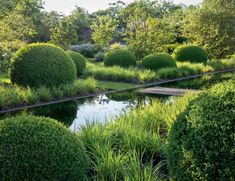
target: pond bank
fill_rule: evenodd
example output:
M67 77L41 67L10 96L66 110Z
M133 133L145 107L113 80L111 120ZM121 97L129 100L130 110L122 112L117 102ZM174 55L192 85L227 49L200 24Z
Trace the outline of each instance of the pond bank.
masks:
M192 79L201 77L207 75L221 74L223 73L234 72L235 70L235 69L226 69L224 70L215 71L211 72L208 72L200 74L183 77L165 80L161 80L156 82L142 85L135 86L133 87L127 88L111 91L103 91L96 93L79 96L70 96L55 100L42 102L36 104L19 106L19 107L16 106L8 109L2 110L0 110L0 114L6 113L9 112L21 110L29 108L39 107L49 105L54 104L71 101L72 100L74 100L86 98L93 97L97 96L101 94L107 94L120 92L127 91L131 91L137 89L151 87L163 84L176 82L179 81Z

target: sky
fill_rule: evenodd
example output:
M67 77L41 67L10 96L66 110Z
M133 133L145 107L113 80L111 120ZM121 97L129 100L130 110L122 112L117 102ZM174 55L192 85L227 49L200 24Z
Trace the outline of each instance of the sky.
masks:
M56 11L67 15L73 10L76 5L80 7L82 7L89 11L90 13L101 9L106 9L109 5L107 4L114 2L116 2L116 0L44 0L45 4L45 6L44 6L46 11ZM202 0L172 0L176 3L183 3L187 5L194 5L198 4L202 2ZM126 3L129 3L135 1L133 0L122 0Z

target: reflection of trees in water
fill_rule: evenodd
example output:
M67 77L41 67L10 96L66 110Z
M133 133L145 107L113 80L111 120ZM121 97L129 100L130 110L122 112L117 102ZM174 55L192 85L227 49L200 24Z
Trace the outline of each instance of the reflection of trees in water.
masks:
M69 101L71 102L62 103L51 105L34 108L30 109L26 109L22 111L11 112L3 114L0 115L0 120L3 119L11 117L14 117L22 115L31 115L42 116L52 118L57 120L67 126L69 126L72 124L76 117L79 103L76 101Z
M110 94L102 95L95 97L83 99L62 103L46 106L30 109L16 112L8 113L0 115L0 119L3 119L9 117L21 115L25 115L32 114L38 116L43 116L52 118L57 120L61 122L67 126L71 126L77 116L77 112L81 106L85 104L92 105L97 103L102 105L109 104L110 104L111 107L112 102L111 101L121 102L125 104L126 104L126 106L123 110L123 112L126 112L127 110L145 106L149 104L154 100L159 99L163 101L169 101L169 97L165 96L148 95L144 94L138 93L132 91L130 92L122 92Z
M32 112L33 115L39 116L43 116L52 118L57 120L61 122L65 125L69 127L73 122L76 118L78 107L78 102L76 101L71 101L69 102L56 104L42 107L31 109L30 112Z
M105 95L111 100L119 102L124 102L128 103L127 108L133 109L136 108L145 106L149 104L151 104L152 100L156 99L156 96L159 100L159 98L163 99L167 97L165 95L165 97L153 95L148 95L140 93L134 92L135 91L132 91L128 92L122 92L109 94Z
M128 104L128 108L133 108L145 106L152 103L152 101L157 99L163 101L164 101L168 100L169 96L153 95L149 94L145 94L132 91L130 92L122 92L110 94L105 95L111 100L121 102L127 102Z
M41 116L49 117L57 120L61 122L67 126L70 127L76 118L77 116L77 111L78 111L80 106L84 105L85 103L92 104L94 103L94 99L96 98L85 98L87 99L82 99L66 102L43 107L32 109L31 111L34 115Z
M103 94L99 96L97 100L97 102L101 105L109 104L110 103L110 99L105 96L105 94Z

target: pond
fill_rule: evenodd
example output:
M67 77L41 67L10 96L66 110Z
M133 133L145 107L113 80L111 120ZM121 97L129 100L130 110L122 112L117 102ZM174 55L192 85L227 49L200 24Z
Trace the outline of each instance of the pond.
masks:
M37 108L27 109L21 111L6 113L0 115L0 119L2 119L18 115L24 115L28 114L32 115L49 117L56 119L64 124L74 131L79 131L80 127L84 125L88 122L94 121L104 123L109 120L113 119L123 114L128 113L128 111L137 107L144 106L150 104L154 100L168 101L172 99L172 97L166 96L157 96L135 93L137 92L120 92L118 93L106 94L102 94L98 96L90 98L86 98L67 102L40 107Z

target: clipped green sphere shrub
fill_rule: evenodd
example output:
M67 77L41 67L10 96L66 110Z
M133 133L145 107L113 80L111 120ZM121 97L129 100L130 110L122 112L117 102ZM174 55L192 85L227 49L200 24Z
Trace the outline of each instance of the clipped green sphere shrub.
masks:
M199 46L195 45L183 45L176 48L173 53L173 56L176 61L188 61L194 63L207 63L208 56L206 50L203 48Z
M0 170L1 180L12 180L16 181L29 180L39 181L44 180L55 180L60 181L69 180L71 181L84 180L88 171L88 158L85 152L85 149L82 143L75 134L53 119L43 117L27 116L20 116L18 117L5 119L0 121L0 163L1 165Z
M107 66L115 66L126 67L135 66L137 61L135 55L130 51L126 49L114 49L110 51L105 55L104 61L104 65Z
M178 117L171 130L169 135L168 164L172 180L233 180L235 177L235 105L235 84L232 80L228 82L216 85L208 91L203 93L189 104L187 110Z
M38 87L42 85L49 87L57 86L61 84L66 83L73 82L76 78L76 67L74 63L70 57L60 48L54 45L45 43L35 43L24 47L19 50L14 56L10 75L12 83L14 83L24 87L28 86L33 87Z
M174 60L169 54L163 53L153 53L155 54L151 54L143 58L141 64L142 67L148 69L157 71L155 70L158 70L164 68L176 67L177 66L175 61Z
M86 67L86 58L81 54L77 52L71 51L67 51L68 55L71 57L75 64L77 69L77 74L78 76L82 74Z

